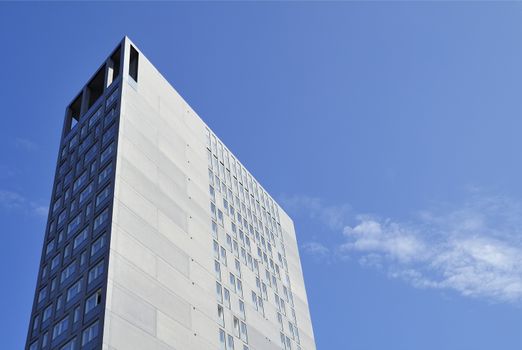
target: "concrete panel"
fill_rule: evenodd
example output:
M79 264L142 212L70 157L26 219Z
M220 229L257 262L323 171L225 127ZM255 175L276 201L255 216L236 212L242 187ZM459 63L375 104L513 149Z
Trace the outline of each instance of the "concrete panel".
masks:
M140 298L136 297L129 291L117 285L113 286L112 296L113 300L110 311L124 319L133 325L150 334L155 335L156 331L156 310L151 306L147 304Z

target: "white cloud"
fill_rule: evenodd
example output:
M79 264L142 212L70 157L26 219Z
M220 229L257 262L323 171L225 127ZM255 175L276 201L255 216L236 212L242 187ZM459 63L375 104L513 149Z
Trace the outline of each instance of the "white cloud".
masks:
M42 217L46 217L48 213L48 207L26 198L22 195L16 192L4 190L0 190L0 207L3 207L5 209L20 209L27 210L31 213Z
M37 149L38 147L36 143L30 140L25 138L24 138L19 137L15 138L15 146L20 149L23 149L27 151L32 151Z
M330 252L329 248L318 242L309 242L305 243L301 246L303 250L307 253L320 257L326 255Z
M25 198L19 194L15 192L0 190L0 205L6 208L16 208L22 206L25 202Z
M344 236L347 238L347 242L341 245L340 249L345 252L354 251L374 253L380 253L392 260L403 262L415 261L422 257L428 252L424 242L418 238L414 231L392 222L386 221L382 223L372 219L361 217L359 224L353 227L346 226L343 231Z
M345 224L345 220L350 212L350 205L332 206L325 205L321 199L313 197L303 196L282 196L280 199L281 203L288 209L294 211L306 211L311 219L315 219L320 221L332 229L341 229Z
M401 279L418 288L429 288L453 290L465 296L482 298L494 301L522 303L522 204L505 197L473 194L469 201L459 206L442 205L436 210L419 212L411 221L405 222L368 216L358 216L342 219L341 222L356 219L356 224L345 225L340 236L341 243L329 248L316 241L317 249L302 249L313 254L317 251L330 251L335 250L340 258L357 259L362 266L381 269L391 277ZM315 212L321 212L321 208L314 207Z
M43 217L47 217L49 211L49 207L47 206L41 205L31 202L31 207L36 215Z

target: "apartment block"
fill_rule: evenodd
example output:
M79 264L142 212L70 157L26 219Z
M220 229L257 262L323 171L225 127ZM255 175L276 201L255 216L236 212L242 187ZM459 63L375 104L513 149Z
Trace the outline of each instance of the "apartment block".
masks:
M293 221L252 175L130 40L126 36L68 106L66 110L39 272L25 350L53 349L162 350L218 349L223 350L312 350L316 348Z

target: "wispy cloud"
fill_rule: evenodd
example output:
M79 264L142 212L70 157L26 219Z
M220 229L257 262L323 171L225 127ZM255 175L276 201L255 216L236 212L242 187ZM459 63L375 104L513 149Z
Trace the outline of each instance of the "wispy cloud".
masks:
M341 229L344 227L346 218L351 212L351 207L348 205L327 205L320 199L315 197L301 196L289 196L285 195L280 198L280 200L286 208L292 211L303 211L307 213L311 219L316 219L327 225L330 229Z
M35 201L28 199L19 193L11 191L4 190L0 190L0 207L9 210L25 210L29 212L38 216L43 217L47 216L48 212L48 206L42 205Z
M18 208L22 206L25 202L25 198L19 194L15 192L7 191L0 190L0 203L3 207L8 208Z
M324 245L318 242L306 242L308 243L304 243L301 247L305 252L316 256L324 256L330 253L330 249L328 248Z
M437 208L418 212L409 222L367 215L356 215L344 218L343 222L354 222L337 231L340 243L330 247L324 246L322 242L310 242L302 246L304 252L316 255L322 252L334 251L338 257L354 259L365 267L379 269L385 272L391 277L401 279L418 288L430 288L454 290L462 295L503 302L522 303L522 204L504 196L489 196L474 192L468 201L459 205L441 205ZM308 207L306 200L304 207ZM320 208L313 209L320 212Z
M15 144L16 148L21 149L28 151L33 151L37 149L38 147L36 143L26 138L16 137L15 140Z

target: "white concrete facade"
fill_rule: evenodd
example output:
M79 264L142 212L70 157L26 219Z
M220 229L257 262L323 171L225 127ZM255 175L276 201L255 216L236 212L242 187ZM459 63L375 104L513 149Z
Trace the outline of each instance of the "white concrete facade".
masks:
M124 50L120 123L118 139L114 200L105 318L103 333L103 349L119 350L138 349L184 350L201 349L231 349L231 341L235 350L303 349L312 350L316 348L293 222L289 217L249 174L245 172L243 195L239 201L242 173L234 175L240 165L229 151L214 136L206 125L130 40L124 39ZM129 49L132 44L139 52L137 83L128 75ZM218 300L217 283L229 291L230 299ZM220 339L220 332L226 336L223 344ZM236 285L231 284L232 273Z

